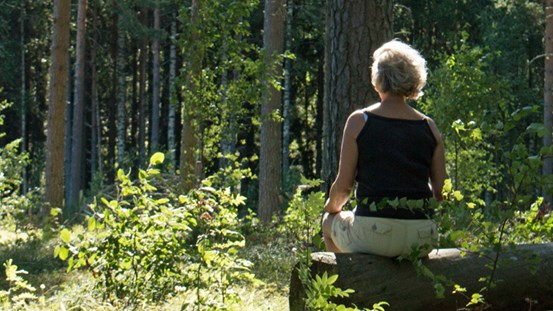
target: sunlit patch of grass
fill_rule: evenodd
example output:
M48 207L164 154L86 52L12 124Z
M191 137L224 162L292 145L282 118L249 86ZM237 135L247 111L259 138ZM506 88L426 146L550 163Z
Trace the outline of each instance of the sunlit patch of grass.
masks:
M242 251L241 256L246 259L254 263L252 270L256 277L269 286L276 286L275 290L288 293L288 289L291 272L298 260L292 250L294 248L283 239L274 236L271 238L258 240L254 238L252 243L247 237L247 247Z
M52 256L57 238L44 238L41 229L32 229L18 232L1 228L0 233L2 240L0 247L0 264L11 258L18 269L28 271L22 277L37 289L34 293L38 298L30 302L25 310L121 310L124 306L123 302L113 304L103 299L101 289L96 287L96 281L90 272L81 270L67 273L65 264ZM288 295L290 274L297 260L290 247L285 240L268 234L265 238L246 243L246 247L242 252L241 257L255 263L251 270L261 282L254 284L234 284L230 289L238 293L239 299L236 303L229 303L225 306L228 310L247 311L267 310L278 311L288 310ZM189 291L187 297L185 293L177 293L162 303L141 305L138 310L180 310L185 300L189 302L194 300ZM7 289L8 285L5 279L4 269L0 265L0 289Z

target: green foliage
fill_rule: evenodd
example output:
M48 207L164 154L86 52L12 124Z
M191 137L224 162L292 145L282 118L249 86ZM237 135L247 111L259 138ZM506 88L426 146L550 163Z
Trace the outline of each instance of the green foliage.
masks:
M37 290L28 282L21 275L29 273L24 270L18 270L17 265L13 264L12 259L8 259L3 265L5 268L6 280L9 286L8 291L0 290L0 306L5 310L26 310L28 307L28 302L40 299L33 293ZM41 296L40 298L42 302L45 298Z
M262 64L259 58L259 48L251 42L252 36L249 18L259 4L259 0L237 1L208 1L196 2L197 10L182 10L180 18L183 27L181 40L177 43L188 60L181 71L179 92L184 100L183 113L191 118L199 130L197 135L203 139L202 156L207 168L218 167L215 162L222 158L223 163L228 154L234 154L235 145L243 146L246 141L238 141L238 131L245 130L256 122L257 116L255 109L260 97Z
M28 209L30 204L29 197L20 195L20 189L22 182L23 171L28 162L28 154L19 152L19 147L21 140L17 139L0 148L0 221L6 224L13 224L15 220L21 220L26 209ZM4 123L4 118L1 112L10 106L6 101L0 101L0 128ZM5 136L0 130L0 137Z
M161 173L154 166L163 163L164 155L156 152L151 158L149 168L139 171L137 182L129 180L130 173L118 172L118 197L110 202L102 197L101 204L91 204L92 215L88 219L84 232L78 228L60 230L61 244L56 247L55 256L68 261L68 270L87 268L97 279L97 285L104 293L105 298L130 306L138 306L144 303L162 301L169 295L187 290L194 291L196 299L190 304L199 309L203 307L222 309L225 301L236 300L237 296L228 289L235 281L253 281L253 275L248 272L251 263L238 257L238 249L244 247L245 239L237 230L237 214L236 207L244 203L244 198L231 193L229 189L222 190L206 187L190 192L187 196L171 197L159 197L150 181Z
M322 239L320 238L321 222L321 209L324 205L325 195L322 191L316 191L304 194L306 190L317 187L323 182L319 180L310 180L302 177L301 181L302 185L298 187L291 201L288 205L282 224L278 229L281 234L285 235L292 241L296 243L303 243L305 247L315 244L315 248L322 249Z

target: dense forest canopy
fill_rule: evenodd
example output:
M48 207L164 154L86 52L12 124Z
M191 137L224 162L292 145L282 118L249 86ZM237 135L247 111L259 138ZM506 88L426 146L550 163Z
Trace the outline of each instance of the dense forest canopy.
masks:
M499 255L516 244L552 242L553 231L551 212L553 156L553 19L553 0L345 0L185 0L57 0L53 1L0 0L0 241L0 259L6 269L6 279L0 274L0 305L25 307L38 298L30 293L37 290L22 279L17 264L47 283L38 302L45 309L45 296L61 295L61 304L51 297L52 309L65 308L63 298L78 297L70 303L81 308L81 297L93 297L92 310L108 300L112 308L147 308L176 298L181 309L242 309L236 302L249 293L255 310L259 310L261 285L267 299L282 297L294 265L308 296L305 302L313 309L334 309L328 293L338 296L350 293L333 287L337 275L312 278L308 268L311 251L322 250L320 221L328 189L337 172L340 141L347 115L379 100L369 81L372 51L394 37L418 49L428 62L428 80L422 97L408 103L435 120L445 143L447 174L441 204L432 205L439 232L439 248L459 248L463 254L474 253L486 260L487 274L480 277L481 289L470 294L460 285L428 270L421 261L413 261L418 272L431 281L438 295L460 293L467 306L487 306L486 296L494 289L496 268L504 264ZM78 294L56 289L66 281L49 277L62 269L91 271L97 292L82 285ZM532 270L540 264L534 255L528 265ZM344 209L356 206L352 198ZM375 301L375 311L384 305Z
M287 1L282 57L273 59L284 70L268 80L262 75L268 65L263 59L264 5L258 1L99 1L74 1L71 6L70 45L68 59L64 173L66 205L77 204L76 213L93 194L113 184L116 170L143 167L148 157L158 150L169 155L165 165L169 174L191 175L191 184L231 167L242 169L245 175L234 181L224 178L248 198L248 205L256 210L258 180L244 177L259 175L260 130L265 118L274 118L282 129L280 201L282 209L300 175L312 178L322 178L324 152L337 152L324 149L324 82L325 2L312 0ZM457 189L485 198L504 197L509 179L506 164L507 151L520 142L529 155L538 155L542 144L541 115L543 99L544 5L538 1L393 1L393 36L411 44L427 58L430 75L425 96L413 104L435 119L445 138L448 154L448 171ZM52 3L47 1L2 1L0 57L3 69L0 74L1 98L12 105L2 111L5 121L0 146L21 138L19 151L28 155L28 162L23 167L22 193L44 189L44 163L48 151L46 146L50 52L52 33ZM283 104L269 116L262 117L263 88L269 83L282 93ZM526 190L536 195L540 194L541 185L533 184ZM79 45L84 45L82 60L77 60ZM84 26L77 42L79 18ZM75 72L78 68L84 71L79 79ZM84 15L76 14L84 4Z

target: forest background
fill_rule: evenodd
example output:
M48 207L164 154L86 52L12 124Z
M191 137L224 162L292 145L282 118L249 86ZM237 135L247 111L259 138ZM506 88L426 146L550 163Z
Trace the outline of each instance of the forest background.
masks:
M93 307L101 295L111 306L144 306L163 297L196 290L195 300L180 297L182 306L230 308L229 297L245 298L229 290L236 283L262 279L267 295L281 299L300 249L320 249L317 233L324 195L336 173L341 131L349 112L377 101L369 76L372 50L395 37L417 48L428 61L429 79L423 98L410 103L434 119L444 136L449 178L446 188L450 218L441 220L441 246L472 250L511 243L551 241L550 218L531 229L507 221L547 214L551 185L551 118L553 70L549 55L553 50L546 13L553 5L542 1L505 0L453 1L349 1L295 0L265 1L197 0L190 1L154 0L4 1L0 2L0 206L2 261L10 259L46 285L41 294L16 299L15 293L35 292L6 279L9 304L41 303L78 305L86 298L61 301L69 287L59 268L86 266L101 286L92 294L80 287L77 297L89 297ZM211 301L201 293L215 286L223 299ZM135 289L120 280L131 271L135 273ZM98 245L109 247L113 242L117 247L99 252ZM143 278L159 280L148 284L136 281ZM144 256L164 260L144 263ZM83 284L95 283L90 276ZM137 245L151 245L139 251ZM171 225L161 225L158 217Z

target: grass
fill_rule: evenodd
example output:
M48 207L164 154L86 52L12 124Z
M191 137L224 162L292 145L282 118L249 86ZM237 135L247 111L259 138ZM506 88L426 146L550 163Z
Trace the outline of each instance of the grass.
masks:
M13 264L18 266L18 270L24 270L29 273L20 275L36 289L35 294L38 298L29 302L24 306L23 310L120 310L121 306L113 305L103 300L100 290L95 288L95 281L90 273L81 270L66 273L66 264L53 256L56 238L44 237L42 230L29 227L22 230L17 230L0 226L0 263L4 263L9 259L13 259ZM254 263L253 272L260 281L260 284L236 285L232 288L240 297L240 302L225 306L230 310L250 311L259 310L267 310L280 311L288 310L288 296L289 278L295 262L295 257L286 243L273 236L270 240L253 237L243 251L242 256ZM179 310L184 302L192 298L183 294L170 298L162 304L141 306L145 310ZM9 288L6 278L4 267L0 267L0 292ZM0 301L0 310L2 305Z

